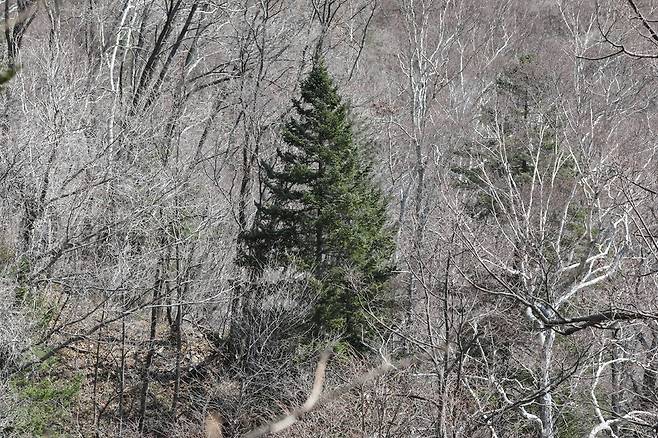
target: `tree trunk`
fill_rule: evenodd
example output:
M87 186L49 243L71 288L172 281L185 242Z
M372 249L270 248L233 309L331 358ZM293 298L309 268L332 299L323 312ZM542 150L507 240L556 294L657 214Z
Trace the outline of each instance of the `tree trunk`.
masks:
M157 331L158 305L160 303L161 291L164 283L165 269L165 259L160 260L160 267L156 275L153 291L153 302L151 307L150 324L148 343L148 349L142 372L142 383L140 392L138 422L138 428L141 433L144 429L144 425L148 391L150 370L153 360L155 352L155 340Z
M548 329L541 333L540 382L540 386L545 392L540 401L540 409L539 416L542 423L541 438L555 438L555 434L553 416L553 404L551 390L549 389L553 347L555 339L555 331Z

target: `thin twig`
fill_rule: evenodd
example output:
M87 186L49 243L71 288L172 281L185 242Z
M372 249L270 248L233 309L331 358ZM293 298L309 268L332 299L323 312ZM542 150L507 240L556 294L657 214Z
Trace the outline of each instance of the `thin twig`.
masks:
M338 388L322 395L322 389L325 378L325 372L330 353L326 350L321 356L316 369L313 387L309 396L302 406L293 410L291 413L281 417L275 421L264 425L246 434L243 438L258 438L272 433L276 433L286 429L301 420L304 414L315 411L320 407L329 402L337 399L351 390L388 373L393 370L399 370L408 368L417 362L418 358L416 356L412 356L399 361L396 365L390 362L386 362L378 367Z

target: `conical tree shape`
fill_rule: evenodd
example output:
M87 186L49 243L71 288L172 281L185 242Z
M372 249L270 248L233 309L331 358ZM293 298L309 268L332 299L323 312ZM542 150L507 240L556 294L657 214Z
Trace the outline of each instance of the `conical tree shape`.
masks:
M394 240L386 224L386 200L372 179L370 166L362 148L354 140L347 106L343 103L322 60L318 60L301 86L301 98L293 101L296 115L286 123L282 136L287 148L278 151L274 162L262 163L269 200L259 205L253 229L242 236L246 249L240 261L258 273L265 266L291 266L309 273L319 291L320 298L315 310L314 325L319 332L341 332L346 340L356 345L367 331L363 307L381 311L386 282L392 274L391 259L394 249Z

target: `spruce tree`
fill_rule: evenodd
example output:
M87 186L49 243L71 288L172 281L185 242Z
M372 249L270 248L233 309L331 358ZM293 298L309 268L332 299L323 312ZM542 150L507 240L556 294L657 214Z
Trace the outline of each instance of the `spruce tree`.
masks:
M286 123L282 133L285 148L278 149L274 161L262 163L267 200L257 204L257 214L253 228L241 236L246 248L240 261L260 273L264 267L290 267L308 273L319 295L313 318L314 329L320 333L339 332L351 344L360 345L362 337L368 331L363 308L381 311L385 306L385 286L392 273L391 258L394 251L394 240L386 224L386 200L372 178L371 166L364 149L355 139L347 105L343 102L322 60L316 60L310 74L301 84L301 98L293 100L294 114Z

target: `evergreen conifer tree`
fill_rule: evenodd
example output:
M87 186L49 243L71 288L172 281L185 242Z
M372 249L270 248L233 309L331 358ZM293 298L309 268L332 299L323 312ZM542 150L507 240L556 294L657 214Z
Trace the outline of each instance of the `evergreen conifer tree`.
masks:
M269 197L257 206L257 216L252 230L242 235L245 249L240 262L258 272L262 272L263 267L293 267L309 274L319 294L314 316L314 328L321 333L340 332L346 341L358 346L367 328L363 307L382 310L384 306L385 286L392 273L391 258L394 251L394 240L386 224L386 200L372 179L371 168L364 150L354 139L348 108L343 102L322 60L316 60L310 74L301 84L301 98L293 101L295 115L286 124L282 134L285 150L278 149L274 162L263 163L264 181Z

